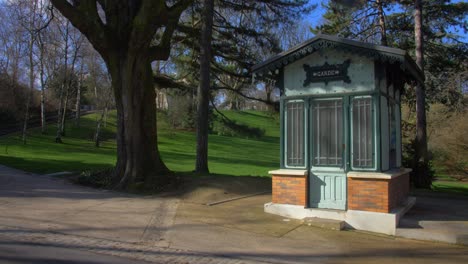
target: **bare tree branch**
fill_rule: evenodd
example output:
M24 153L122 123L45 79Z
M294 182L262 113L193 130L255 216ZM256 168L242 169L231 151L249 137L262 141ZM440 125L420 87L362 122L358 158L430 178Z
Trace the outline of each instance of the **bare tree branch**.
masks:
M171 49L171 40L174 33L177 27L180 17L182 13L194 0L181 0L169 8L169 15L167 19L167 23L159 44L150 48L150 57L151 61L156 60L166 60L169 58Z
M95 49L102 51L110 46L108 42L109 39L116 39L110 36L110 32L102 22L98 14L96 2L95 0L88 0L74 1L72 5L66 0L51 0L52 4L66 17L70 20L70 22L86 36ZM101 52L101 54L105 54L105 52Z

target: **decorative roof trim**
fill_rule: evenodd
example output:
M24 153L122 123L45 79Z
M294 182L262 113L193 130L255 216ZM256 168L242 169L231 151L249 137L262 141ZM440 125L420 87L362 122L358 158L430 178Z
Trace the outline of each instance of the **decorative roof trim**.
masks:
M377 60L390 63L390 64L399 63L402 70L409 72L413 78L420 82L424 81L423 75L420 69L411 57L404 50L378 45L351 40L328 35L319 34L313 38L288 50L281 53L263 62L253 66L251 70L253 74L261 76L267 74L272 74L277 70L291 63L307 56L319 50L327 48L335 48Z

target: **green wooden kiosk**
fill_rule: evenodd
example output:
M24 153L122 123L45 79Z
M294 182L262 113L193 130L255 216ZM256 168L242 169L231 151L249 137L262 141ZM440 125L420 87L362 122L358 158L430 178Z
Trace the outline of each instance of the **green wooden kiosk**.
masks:
M265 205L265 211L293 218L318 217L344 221L349 227L394 235L399 218L415 203L415 198L409 197L409 170L402 167L400 98L406 83L423 82L423 76L419 68L406 52L402 50L325 35L317 36L289 50L279 54L253 67L254 79L273 79L283 93L280 103L281 121L281 136L280 169L269 172L272 176L272 202Z

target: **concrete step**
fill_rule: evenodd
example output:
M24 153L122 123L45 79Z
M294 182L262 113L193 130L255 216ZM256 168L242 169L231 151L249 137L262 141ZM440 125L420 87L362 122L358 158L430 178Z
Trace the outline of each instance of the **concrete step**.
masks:
M310 226L339 231L344 229L345 227L345 221L336 220L320 218L316 217L307 217L303 219L303 224L307 226Z

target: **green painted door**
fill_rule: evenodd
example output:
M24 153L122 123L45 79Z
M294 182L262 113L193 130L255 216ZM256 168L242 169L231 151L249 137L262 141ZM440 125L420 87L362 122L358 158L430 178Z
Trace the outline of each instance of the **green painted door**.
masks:
M337 209L346 210L346 181L345 166L346 158L345 150L346 120L344 98L334 98L332 99L321 99L313 100L311 104L310 115L310 148L311 166L309 186L310 196L310 206L317 208Z

